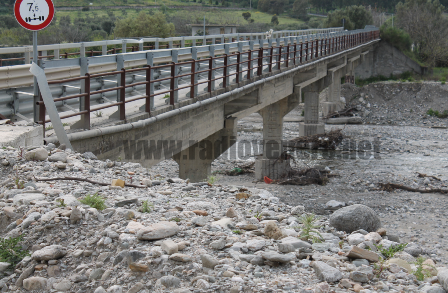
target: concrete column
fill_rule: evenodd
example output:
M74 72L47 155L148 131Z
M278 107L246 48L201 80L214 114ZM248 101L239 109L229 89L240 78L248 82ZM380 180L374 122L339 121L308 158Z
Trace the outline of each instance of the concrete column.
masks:
M303 89L304 100L305 104L305 113L304 122L299 123L299 136L308 136L317 134L321 134L325 132L325 128L323 123L319 123L319 94L323 89L323 80L321 79L309 85Z
M289 159L284 159L282 154L283 152L282 136L283 130L283 118L287 113L287 104L285 99L270 105L259 111L260 114L263 118L263 155L256 157L255 166L255 176L257 180L262 180L266 176L271 179L278 179L285 176L290 169L290 163Z
M342 110L344 106L341 102L340 100L341 92L341 71L339 70L334 72L333 71L332 83L329 85L327 93L326 102L322 102L322 108L323 116L326 116L330 113L335 112Z
M175 155L173 158L179 165L179 178L185 179L189 178L190 182L200 182L206 180L211 174L211 163L235 143L237 132L236 128L237 124L235 118L225 119L225 125L223 129L211 135L205 139L192 145L188 148Z

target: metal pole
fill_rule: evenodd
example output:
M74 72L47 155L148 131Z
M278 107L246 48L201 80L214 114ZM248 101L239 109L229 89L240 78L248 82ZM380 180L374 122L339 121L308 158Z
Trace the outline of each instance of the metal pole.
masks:
M204 14L203 28L203 33L205 39L206 32L205 27L205 16ZM203 45L205 45L204 43Z
M40 101L38 85L36 76L34 76L34 98L33 96L34 104L33 106L34 110L34 122L38 123L39 119L39 107L37 103ZM39 64L38 61L37 39L37 31L33 31L33 63Z

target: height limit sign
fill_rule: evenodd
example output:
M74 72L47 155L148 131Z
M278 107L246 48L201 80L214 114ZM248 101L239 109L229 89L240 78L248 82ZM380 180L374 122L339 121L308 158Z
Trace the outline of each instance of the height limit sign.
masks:
M19 24L26 29L33 31L37 31L43 29L49 25L53 19L55 10L52 0L16 0L14 8L15 17Z

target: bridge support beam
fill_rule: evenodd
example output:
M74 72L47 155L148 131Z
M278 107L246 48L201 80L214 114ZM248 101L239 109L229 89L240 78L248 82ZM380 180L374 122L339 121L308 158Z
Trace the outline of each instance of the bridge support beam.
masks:
M255 163L255 178L258 180L262 180L265 176L271 179L278 179L286 175L290 168L290 159L283 159L283 145L282 141L283 127L283 117L287 114L288 110L287 99L283 99L268 106L259 111L260 114L263 118L263 154L257 157Z
M188 179L192 182L200 182L206 180L211 174L211 163L229 148L236 142L237 129L236 128L236 118L225 119L225 127L219 131L209 136L203 140L195 143L186 149L175 155L173 158L179 165L179 178Z
M319 93L323 90L324 86L324 81L325 80L321 79L305 87L303 91L305 106L304 115L305 113L304 122L299 123L299 136L307 136L324 133L325 131L325 127L323 123L319 123Z
M341 71L339 70L332 73L332 82L328 87L326 102L322 102L322 112L323 116L327 116L330 113L339 111L343 109L344 105L343 106L340 100L341 92Z

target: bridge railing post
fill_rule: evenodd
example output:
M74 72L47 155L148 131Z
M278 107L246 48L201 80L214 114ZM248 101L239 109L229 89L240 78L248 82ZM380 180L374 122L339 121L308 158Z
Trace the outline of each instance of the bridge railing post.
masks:
M294 46L293 59L293 63L295 67L296 64L297 49L297 43L295 43Z
M263 51L264 51L261 43L261 46L258 51L258 62L257 75L260 76L262 75L263 63Z
M224 54L224 60L223 77L223 88L225 89L227 86L228 78L227 74L228 76L228 55L226 54Z
M285 66L286 68L289 67L290 51L290 46L291 45L287 44L286 51Z
M213 57L211 57L209 58L208 67L209 67L208 72L208 92L210 93L212 90L212 82L213 76L212 78L213 73L212 75L213 69Z
M271 46L269 54L269 72L272 72L273 56L274 50L273 46Z
M153 97L151 97L151 65L147 65L146 74L146 85L145 90L146 90L145 109L145 113L146 111L149 115L151 111L151 99L153 99Z
M190 98L192 98L192 100L195 96L195 78L196 60L193 59L192 63L191 64L191 81L190 94Z
M276 64L277 62L277 70L280 70L280 65L282 53L282 49L283 49L282 45L280 45L277 50L278 50L277 53L276 60L277 60Z
M237 58L236 75L236 83L239 83L240 81L240 72L241 64L240 66L241 58L241 53L239 52L237 52Z
M174 62L173 61L170 67L171 67L171 71L170 88L170 105L172 105L174 106L175 99L174 95L175 91L175 74L176 76L175 67L176 67Z
M45 128L46 130L45 123L46 125L45 118L46 110L44 102L43 104L43 99L40 91L38 88L38 94L40 103L39 106L39 112L38 110L39 119L37 120L42 121L43 131L43 135L45 138Z
M87 73L85 75L86 78L84 82L85 86L85 94L86 94L84 102L84 109L88 112L84 114L84 123L86 128L84 129L90 129L90 98L91 84L90 75L91 74Z
M124 104L126 103L125 98L126 78L126 71L123 67L121 70L120 77L120 101L119 110L120 120L126 120L125 109L126 105Z

